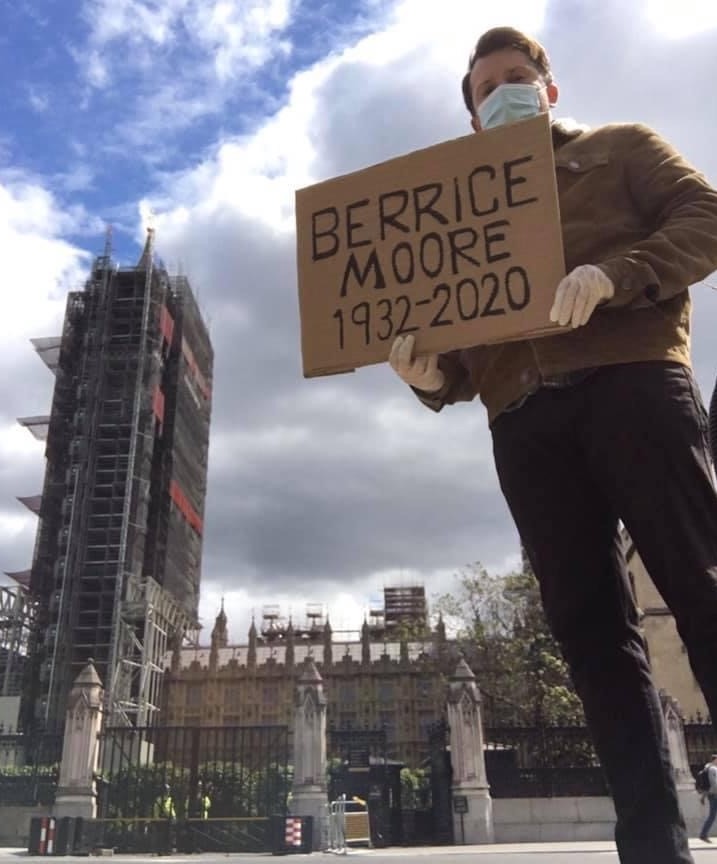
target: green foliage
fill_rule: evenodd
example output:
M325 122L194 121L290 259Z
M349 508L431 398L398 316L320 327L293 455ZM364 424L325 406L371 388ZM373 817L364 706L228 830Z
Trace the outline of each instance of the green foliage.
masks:
M401 808L404 810L413 810L425 807L426 801L430 794L430 777L426 771L422 769L415 769L404 767L400 771L401 794Z
M291 784L291 769L281 763L270 763L259 768L235 761L231 762L204 762L199 765L196 777L211 799L211 817L218 818L259 817L285 812L287 798ZM193 789L188 769L167 761L154 764L127 766L117 771L107 773L101 778L103 785L103 818L146 818L152 815L155 801L163 792L165 783L169 786L177 818L181 820L187 816L187 809Z
M59 764L45 765L36 766L32 765L12 766L5 766L0 769L0 776L5 777L57 777L59 774Z
M529 567L503 574L490 574L479 562L456 574L456 589L439 597L433 608L442 615L448 630L455 633L460 647L476 676L483 695L486 723L574 724L583 722L582 707L557 644L550 633L542 608L538 583Z

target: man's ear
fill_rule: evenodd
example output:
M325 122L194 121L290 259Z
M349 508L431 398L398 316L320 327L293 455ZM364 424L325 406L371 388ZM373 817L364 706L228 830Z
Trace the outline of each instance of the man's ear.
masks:
M548 97L549 103L551 107L557 104L559 95L559 90L557 85L553 81L546 86L546 92Z

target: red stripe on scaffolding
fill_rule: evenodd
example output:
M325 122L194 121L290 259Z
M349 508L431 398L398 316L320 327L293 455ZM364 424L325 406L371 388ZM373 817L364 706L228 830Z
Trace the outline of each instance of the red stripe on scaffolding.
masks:
M192 374L193 378L205 399L209 399L211 395L211 391L198 367L192 351L184 337L182 340L182 352Z
M164 423L165 398L164 394L159 386L156 386L153 396L153 412L160 423Z
M170 496L184 517L190 525L198 534L202 535L203 531L203 522L201 518L194 509L189 501L177 483L173 480L170 485Z
M173 337L174 327L174 321L171 315L165 305L162 305L160 309L160 330L166 340L167 344L171 346Z

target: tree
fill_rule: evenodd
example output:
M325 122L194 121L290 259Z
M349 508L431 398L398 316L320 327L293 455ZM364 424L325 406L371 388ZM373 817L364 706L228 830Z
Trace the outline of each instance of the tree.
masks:
M449 629L455 631L459 645L476 676L483 696L486 725L521 724L571 724L584 722L582 707L557 644L549 631L542 608L538 583L525 558L521 569L503 574L490 574L478 561L456 574L457 585L455 591L439 596L434 608L441 614Z

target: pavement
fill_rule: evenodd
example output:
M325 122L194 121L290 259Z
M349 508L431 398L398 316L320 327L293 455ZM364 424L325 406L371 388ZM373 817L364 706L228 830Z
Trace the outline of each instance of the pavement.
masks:
M483 864L570 864L586 861L590 864L619 864L614 842L604 841L586 841L565 843L535 843L424 847L400 847L381 849L351 848L345 855L317 851L309 855L290 855L290 859L308 859L307 864L325 864L347 858L365 858L367 864L397 864L399 859L410 861L430 859L431 864L460 864L470 855ZM234 859L239 864L267 864L267 860L275 857L268 853L224 854L207 853L195 855L167 855L160 858L162 864L177 862L192 862L196 864L227 864L227 859ZM697 839L690 841L696 864L705 864L709 861L717 861L717 836L714 843L709 845ZM28 861L46 861L46 856L29 856L24 849L0 848L0 864L17 864L18 858ZM112 858L112 864L149 862L159 864L157 857L144 854L128 855L108 855L89 856L94 859ZM61 856L66 859L79 856Z

